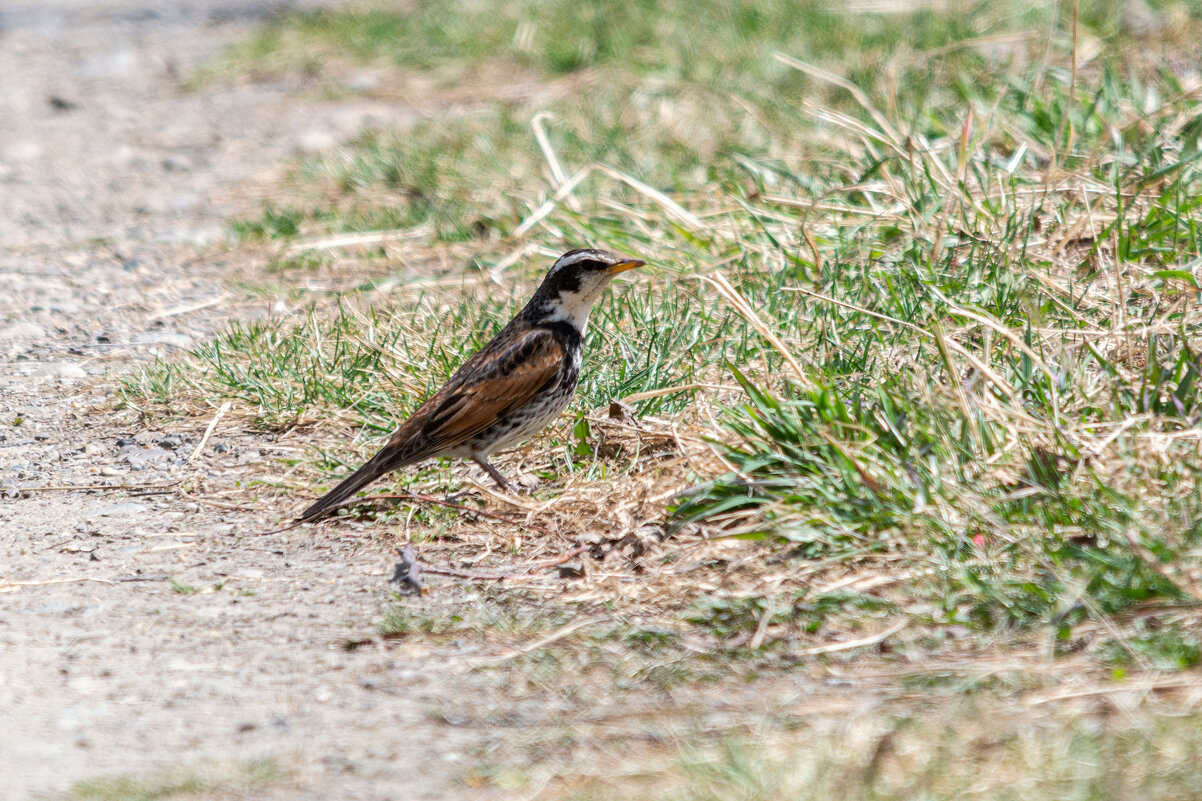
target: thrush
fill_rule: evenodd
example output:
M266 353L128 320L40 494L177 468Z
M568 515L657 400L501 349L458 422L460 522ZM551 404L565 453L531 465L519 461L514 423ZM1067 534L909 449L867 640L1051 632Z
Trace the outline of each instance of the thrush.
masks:
M582 359L584 334L591 309L613 276L646 263L598 249L576 249L563 254L553 265L528 303L490 342L457 369L444 386L431 396L405 421L375 456L302 513L297 522L314 522L345 503L356 492L397 469L431 458L472 458L502 489L513 493L514 487L487 461L490 454L525 441L557 418L567 406L577 385Z

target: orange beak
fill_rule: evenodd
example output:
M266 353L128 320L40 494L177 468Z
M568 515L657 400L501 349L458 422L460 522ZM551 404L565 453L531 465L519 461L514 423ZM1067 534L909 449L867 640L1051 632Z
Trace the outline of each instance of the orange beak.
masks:
M615 275L624 272L644 266L646 262L635 259L626 259L615 264L609 268L607 272L611 275Z

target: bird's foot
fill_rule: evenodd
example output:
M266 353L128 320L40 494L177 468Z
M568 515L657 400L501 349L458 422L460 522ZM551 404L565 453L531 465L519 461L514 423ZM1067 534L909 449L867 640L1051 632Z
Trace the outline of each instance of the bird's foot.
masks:
M504 492L515 495L521 494L519 490L515 485L511 483L493 466L483 459L474 457L473 461L489 474L490 476Z

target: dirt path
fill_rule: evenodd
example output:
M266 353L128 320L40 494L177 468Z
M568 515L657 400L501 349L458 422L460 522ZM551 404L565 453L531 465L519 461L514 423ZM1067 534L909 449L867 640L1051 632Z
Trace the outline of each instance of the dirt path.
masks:
M209 256L230 215L255 205L254 186L269 183L294 152L328 146L367 124L405 119L406 111L363 99L301 105L289 85L218 86L187 93L179 81L226 43L243 36L271 6L231 2L38 0L0 10L0 74L12 77L0 86L0 549L0 799L20 799L65 791L80 781L127 773L147 782L169 767L192 770L237 794L250 760L270 760L274 779L254 797L401 797L443 796L469 738L430 714L444 689L429 684L426 656L367 648L347 653L339 644L367 632L387 589L384 549L333 535L243 536L264 527L271 515L225 510L174 495L61 491L51 487L128 484L146 487L200 474L215 488L252 476L271 447L219 429L213 441L232 445L186 464L192 446L137 427L130 418L108 416L117 375L135 362L188 345L221 324L219 279L230 267ZM17 486L33 492L14 499Z

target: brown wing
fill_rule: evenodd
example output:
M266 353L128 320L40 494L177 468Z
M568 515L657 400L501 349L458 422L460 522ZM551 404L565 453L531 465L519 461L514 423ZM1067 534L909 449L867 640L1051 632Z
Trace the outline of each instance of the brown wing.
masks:
M478 434L509 411L525 404L540 389L557 380L566 354L564 347L551 331L535 328L515 335L506 329L457 371L446 385L419 407L375 456L301 514L299 521L315 521L343 503L355 493L389 472L448 450Z
M419 408L394 436L392 441L403 445L409 459L416 460L453 448L481 432L510 411L524 405L541 389L558 379L566 354L563 344L550 330L536 328L491 343L457 372L449 383Z

